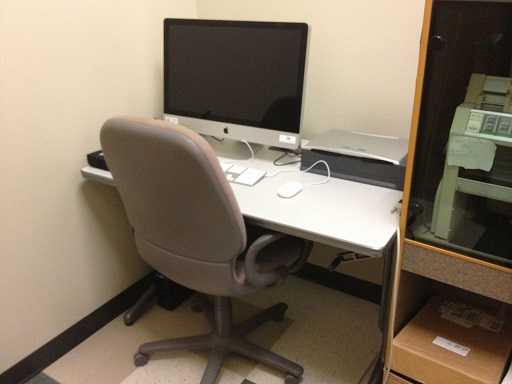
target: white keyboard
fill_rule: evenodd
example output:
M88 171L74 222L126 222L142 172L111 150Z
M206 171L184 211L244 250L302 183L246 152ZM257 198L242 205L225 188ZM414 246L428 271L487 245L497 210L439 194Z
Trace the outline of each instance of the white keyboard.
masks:
M224 162L220 162L221 166L223 170L227 180L231 182L252 186L254 185L264 177L266 173L266 171L259 169L251 168L243 166L231 164Z

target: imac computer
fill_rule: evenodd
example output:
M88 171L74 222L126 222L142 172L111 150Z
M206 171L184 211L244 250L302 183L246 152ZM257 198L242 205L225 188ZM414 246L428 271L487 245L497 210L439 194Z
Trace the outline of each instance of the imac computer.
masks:
M221 139L230 139L294 150L300 146L300 132L302 123L308 30L306 23L236 21L189 19L170 19L164 19L164 119L183 125L201 134Z

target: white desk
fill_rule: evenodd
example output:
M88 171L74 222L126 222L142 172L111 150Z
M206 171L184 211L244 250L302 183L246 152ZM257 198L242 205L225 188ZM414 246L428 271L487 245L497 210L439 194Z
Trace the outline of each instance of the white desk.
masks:
M335 178L331 178L328 183L309 186L305 185L301 193L289 199L284 199L277 196L278 187L288 181L294 180L307 184L324 180L325 176L310 173L296 172L282 172L273 177L266 177L252 187L233 183L231 184L245 219L260 226L308 239L360 254L375 257L384 255L393 241L396 233L396 217L392 210L394 206L402 197L402 192L390 189ZM273 161L280 156L280 152L263 148L256 153L256 157L253 161L239 160L235 163L266 170L270 176L281 170L300 170L299 163L280 167L273 165ZM213 141L212 145L224 162L233 160L222 157L222 153L228 152L236 157L243 159L248 158L250 152L242 145L221 143ZM82 177L115 186L110 172L91 167L83 167ZM284 158L283 163L292 159Z
M331 178L327 184L304 186L301 193L289 199L284 199L277 196L278 187L288 181L298 181L307 184L324 180L326 176L301 172L282 172L273 177L267 177L251 187L233 183L231 184L245 220L260 226L308 239L360 254L374 257L385 256L383 276L379 324L383 332L383 349L386 345L391 294L390 289L394 279L393 272L396 260L392 257L395 241L397 218L392 211L396 203L402 199L402 192L385 188L335 178ZM285 166L276 166L272 163L282 153L262 147L256 154L254 161L236 160L237 164L267 170L269 176L284 170L300 171L299 163ZM244 159L249 158L249 150L242 144L225 143L209 140L222 161L231 161L235 158ZM110 172L87 166L81 169L84 178L116 186ZM381 381L384 351L382 349L380 359L374 368L370 383ZM291 161L291 158L285 157L282 162ZM225 158L224 153L229 153L231 157Z

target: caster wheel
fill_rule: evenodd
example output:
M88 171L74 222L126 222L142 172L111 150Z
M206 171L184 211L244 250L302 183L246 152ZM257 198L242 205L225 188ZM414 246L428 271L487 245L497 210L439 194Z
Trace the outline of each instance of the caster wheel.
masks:
M285 384L299 384L301 380L300 376L299 378L298 378L292 375L288 374L285 377L285 381L284 379Z
M140 367L146 365L149 359L147 355L142 354L138 352L134 354L134 362L137 367Z
M134 317L131 313L126 313L124 316L124 322L126 326L130 326L133 325L136 319Z

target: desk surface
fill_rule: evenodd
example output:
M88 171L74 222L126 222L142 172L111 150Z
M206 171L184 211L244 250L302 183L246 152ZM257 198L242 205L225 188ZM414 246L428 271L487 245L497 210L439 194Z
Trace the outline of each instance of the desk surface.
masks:
M274 176L264 178L253 187L232 183L233 190L246 220L270 229L276 230L347 250L374 257L382 256L394 239L396 231L396 216L392 211L394 206L402 197L401 191L335 178L331 178L328 183L317 185L304 185L302 192L288 200L277 196L278 187L288 181L298 181L304 184L314 183L326 179L322 175L300 172L281 172ZM228 144L211 142L221 161L232 161L237 158L236 164L267 170L269 176L284 170L300 171L299 163L285 166L276 166L272 163L282 153L262 147L256 154L256 158L251 161L243 160L249 153L246 147L246 153L233 156L233 148L227 148ZM91 167L84 167L81 174L86 178L111 185L115 185L110 172ZM245 151L242 147L235 145L237 151ZM222 157L226 152L230 154L230 158Z

